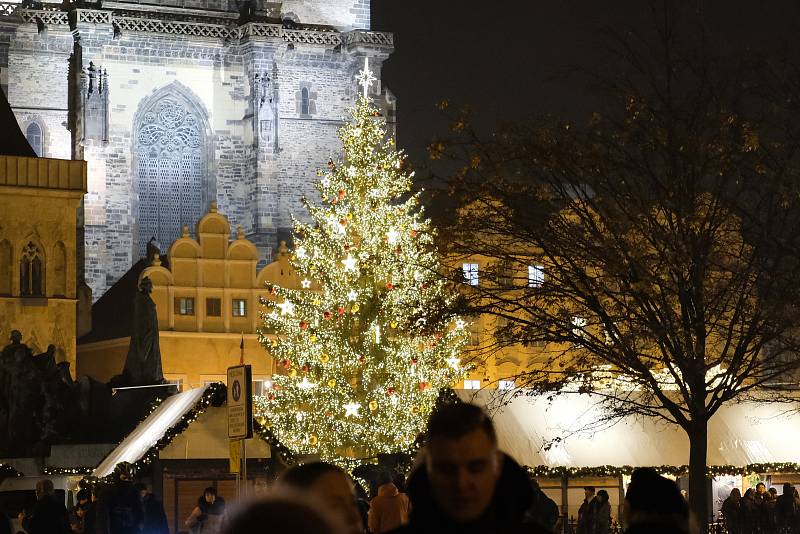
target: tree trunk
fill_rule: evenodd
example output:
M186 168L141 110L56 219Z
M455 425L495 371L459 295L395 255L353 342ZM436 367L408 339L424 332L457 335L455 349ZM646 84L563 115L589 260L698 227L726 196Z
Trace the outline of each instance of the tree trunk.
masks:
M702 532L705 532L708 524L708 483L706 474L707 470L708 432L706 420L701 422L693 422L687 432L690 444L689 469L689 503L690 509Z

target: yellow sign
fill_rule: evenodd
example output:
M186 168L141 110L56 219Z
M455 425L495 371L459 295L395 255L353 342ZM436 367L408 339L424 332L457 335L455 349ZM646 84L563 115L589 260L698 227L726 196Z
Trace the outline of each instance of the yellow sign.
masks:
M244 439L252 437L252 390L251 367L247 365L240 365L228 368L227 377L227 401L228 423L228 438L233 439Z
M236 474L240 473L241 463L241 442L238 440L233 440L229 442L229 459L230 467L229 469L230 473Z

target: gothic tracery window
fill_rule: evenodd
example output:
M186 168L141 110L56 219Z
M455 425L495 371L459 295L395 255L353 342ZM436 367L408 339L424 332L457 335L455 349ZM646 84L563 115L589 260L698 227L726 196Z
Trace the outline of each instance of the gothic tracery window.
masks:
M43 156L43 134L41 126L37 122L32 122L26 127L25 136L27 141L38 157Z
M156 101L149 106L138 126L136 147L139 200L139 255L145 257L147 242L153 237L167 246L181 235L182 225L194 225L202 214L205 165L203 136L199 118L177 97L167 96Z
M43 256L41 248L32 242L30 242L23 248L20 263L20 294L23 296L44 296L44 281L45 269Z

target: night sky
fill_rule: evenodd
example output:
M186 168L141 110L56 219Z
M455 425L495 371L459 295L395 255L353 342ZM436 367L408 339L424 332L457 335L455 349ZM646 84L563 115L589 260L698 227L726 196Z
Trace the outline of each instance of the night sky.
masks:
M589 110L584 86L564 76L576 66L602 68L606 60L598 46L601 30L642 27L652 15L647 0L519 0L493 1L459 0L372 0L372 29L394 33L396 50L383 67L383 82L398 98L398 144L408 151L415 166L424 168L426 158L425 147L435 134L446 132L447 127L434 105L442 99L471 106L481 127L489 129L502 122L526 120L527 115L543 111L578 116ZM759 2L740 0L682 1L704 11L710 28L723 46L760 48L776 40L800 41L800 2L794 0Z

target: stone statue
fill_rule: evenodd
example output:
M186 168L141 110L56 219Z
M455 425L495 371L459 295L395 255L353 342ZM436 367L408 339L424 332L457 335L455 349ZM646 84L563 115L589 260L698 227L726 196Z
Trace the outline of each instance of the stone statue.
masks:
M11 343L4 348L0 357L1 362L0 381L2 388L0 404L0 428L6 428L4 439L0 439L0 451L12 456L22 455L38 438L37 423L38 416L36 408L40 388L36 375L36 371L31 350L22 341L22 335L17 329L11 332Z
M152 281L147 277L143 277L134 301L133 331L131 337L128 353L123 372L125 378L129 385L145 385L163 383L164 381L159 343L159 332L156 306L149 294L152 292Z

